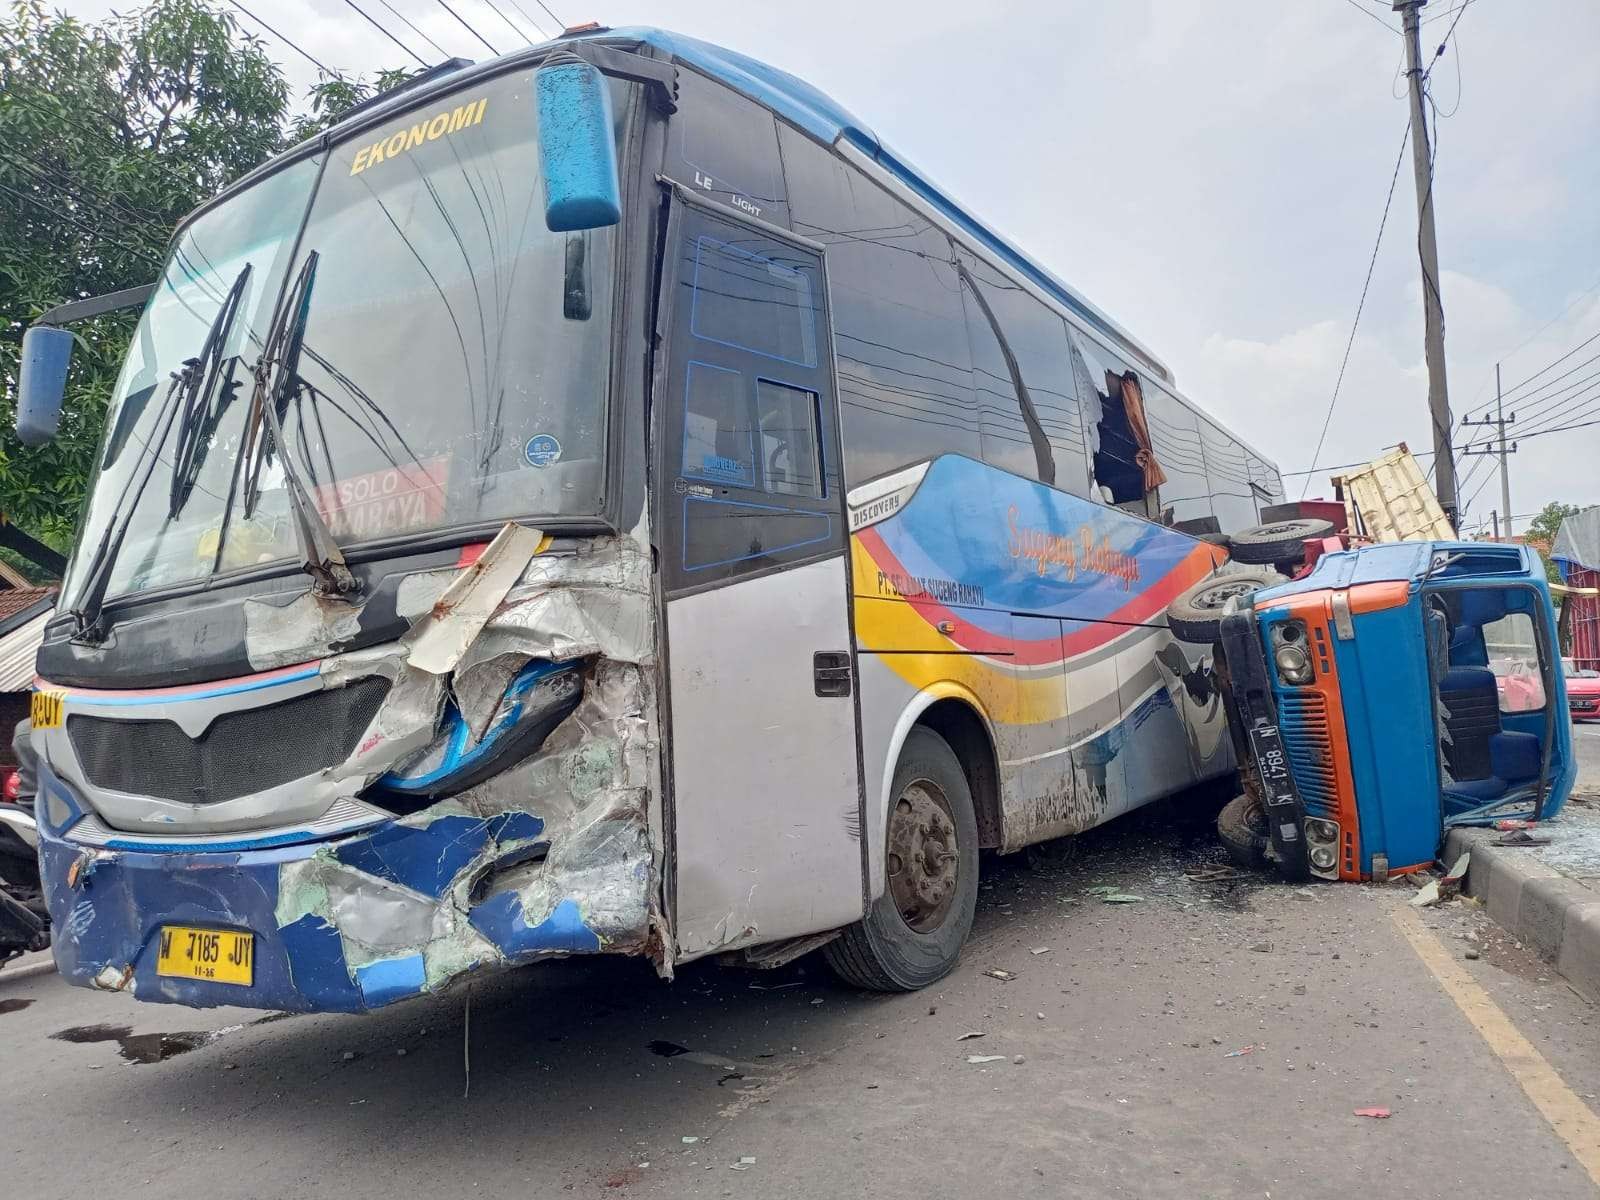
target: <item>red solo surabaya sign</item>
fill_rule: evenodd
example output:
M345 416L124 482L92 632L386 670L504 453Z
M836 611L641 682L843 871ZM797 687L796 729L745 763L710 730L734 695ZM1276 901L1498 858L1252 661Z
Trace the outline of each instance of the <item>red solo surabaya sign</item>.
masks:
M448 458L439 457L425 461L382 469L317 486L312 493L317 508L338 541L363 541L440 525L445 511Z

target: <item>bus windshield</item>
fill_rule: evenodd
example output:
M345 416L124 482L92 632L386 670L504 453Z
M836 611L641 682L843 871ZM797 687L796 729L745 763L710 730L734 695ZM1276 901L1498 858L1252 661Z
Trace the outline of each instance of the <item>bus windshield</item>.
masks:
M615 229L559 235L545 229L531 70L522 70L428 101L313 158L300 159L203 213L184 230L140 323L110 403L107 433L64 597L69 609L84 588L88 560L115 524L129 517L108 576L107 597L200 580L211 574L299 557L279 448L267 440L254 488L246 486L255 377L280 298L314 253L317 265L302 306L303 342L286 387L277 390L285 447L336 540L344 546L514 518L594 516L600 512ZM221 363L206 386L186 391L178 376L200 351L215 322L226 330ZM230 292L242 293L232 320L216 322Z

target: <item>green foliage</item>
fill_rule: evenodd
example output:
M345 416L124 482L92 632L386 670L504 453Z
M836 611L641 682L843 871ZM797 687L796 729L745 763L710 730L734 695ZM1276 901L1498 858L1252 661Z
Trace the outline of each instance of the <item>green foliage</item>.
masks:
M1561 581L1559 570L1549 556L1561 524L1566 517L1574 515L1581 511L1579 506L1553 501L1545 506L1530 522L1525 531L1527 541L1540 543L1538 548L1544 559L1548 582L1558 585Z
M311 90L307 113L292 113L288 85L264 46L213 0L155 0L141 10L91 25L45 8L41 0L15 0L0 20L0 510L20 527L58 548L70 543L104 424L105 410L136 316L126 311L79 324L60 435L48 447L24 449L11 433L21 336L32 319L54 305L148 282L157 277L173 228L199 203L284 148L327 127L354 104L409 78L407 71L381 71L374 82L326 77Z

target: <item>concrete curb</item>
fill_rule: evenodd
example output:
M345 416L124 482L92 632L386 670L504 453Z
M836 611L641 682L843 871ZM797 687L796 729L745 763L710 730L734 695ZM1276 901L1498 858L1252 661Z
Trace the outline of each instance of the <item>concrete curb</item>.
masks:
M1465 892L1484 903L1491 918L1524 944L1555 964L1557 971L1588 999L1600 999L1600 892L1549 867L1524 848L1494 846L1495 832L1484 829L1457 828L1449 831L1442 860L1448 864L1468 850L1471 856Z

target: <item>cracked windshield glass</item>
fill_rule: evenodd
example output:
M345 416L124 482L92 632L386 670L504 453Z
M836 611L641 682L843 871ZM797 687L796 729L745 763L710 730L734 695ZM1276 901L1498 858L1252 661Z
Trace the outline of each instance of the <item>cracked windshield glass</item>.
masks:
M70 604L84 589L87 561L121 512L132 515L110 571L108 597L193 581L212 574L299 557L279 449L261 419L249 420L257 373L281 297L316 255L295 311L278 317L288 336L265 368L288 450L322 517L342 546L518 517L593 515L600 511L614 230L558 235L545 229L531 72L522 70L428 101L337 146L325 158L301 160L207 211L186 229L141 321L111 403L108 431L67 591ZM185 361L200 358L209 337L223 339L219 352L185 375Z

